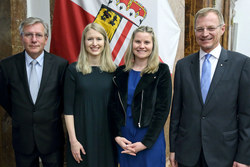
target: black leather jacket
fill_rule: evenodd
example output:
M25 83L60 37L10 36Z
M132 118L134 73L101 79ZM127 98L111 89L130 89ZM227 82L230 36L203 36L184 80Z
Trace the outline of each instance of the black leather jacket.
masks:
M144 127L148 127L148 131L141 142L148 148L151 148L157 139L165 123L169 113L170 103L171 103L172 89L171 77L170 73L169 68L166 64L160 63L158 71L153 74L144 74L140 80L135 90L132 105L132 114L134 125L140 128ZM122 136L120 130L121 126L125 126L126 113L127 105L127 96L128 80L129 72L124 71L125 66L119 66L116 71L113 80L114 86L113 91L111 95L110 106L111 116L113 124L112 127L114 133L114 137L118 136Z

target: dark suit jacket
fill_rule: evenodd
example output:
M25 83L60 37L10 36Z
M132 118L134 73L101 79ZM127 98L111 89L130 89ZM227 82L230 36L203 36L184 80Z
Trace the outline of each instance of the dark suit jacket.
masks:
M42 77L38 96L35 104L34 105L30 94L25 63L25 56L24 52L18 54L4 59L0 63L0 84L1 96L0 103L10 115L12 118L12 132L13 146L15 151L26 154L30 154L36 146L41 153L46 154L54 151L63 146L64 140L63 130L61 117L62 109L63 81L65 70L68 64L66 60L51 54L45 51L44 58L44 63Z
M176 160L180 163L190 166L195 164L198 160L200 153L202 147L208 166L225 167L231 167L234 160L246 164L250 164L250 90L250 59L242 54L222 49L206 100L205 104L203 104L200 86L199 57L199 53L188 56L177 63L174 84L174 94L170 125L170 151L175 152Z

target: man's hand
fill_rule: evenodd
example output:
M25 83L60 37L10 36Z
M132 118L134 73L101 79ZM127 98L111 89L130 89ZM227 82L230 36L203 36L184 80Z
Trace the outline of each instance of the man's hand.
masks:
M175 159L175 152L170 152L170 156L169 157L170 163L172 167L178 167L178 163Z
M232 167L250 167L250 164L249 166L235 161L234 162Z

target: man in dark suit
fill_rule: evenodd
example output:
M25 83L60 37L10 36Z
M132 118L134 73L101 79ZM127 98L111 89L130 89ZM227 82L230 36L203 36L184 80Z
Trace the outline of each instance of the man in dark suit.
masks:
M39 156L41 159L44 167L63 167L63 150L64 136L61 116L62 110L63 81L65 72L68 62L65 60L49 53L44 50L48 37L48 25L44 21L39 18L29 17L21 23L19 28L22 42L25 49L24 51L13 56L1 60L0 65L0 88L1 92L0 104L2 105L12 118L12 129L13 147L15 152L16 164L19 167L37 167L39 164Z
M172 167L233 167L245 167L250 164L250 70L250 59L246 56L239 53L226 50L222 48L219 42L225 30L225 26L222 15L217 9L211 8L204 8L197 12L195 19L195 32L196 40L200 47L200 51L184 58L177 63L176 68L174 84L174 93L170 124L170 160Z

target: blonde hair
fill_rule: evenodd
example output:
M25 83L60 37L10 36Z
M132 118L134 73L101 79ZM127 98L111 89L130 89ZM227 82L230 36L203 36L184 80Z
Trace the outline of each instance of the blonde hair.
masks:
M92 69L89 63L88 58L88 54L85 47L85 43L86 33L91 29L92 29L102 34L104 38L104 48L101 54L100 63L100 68L102 71L109 72L114 72L116 68L116 67L112 59L111 54L109 42L107 34L104 28L100 25L96 23L89 23L85 28L82 34L81 45L81 47L78 59L76 66L76 68L78 72L82 72L84 74L88 74L92 72Z
M147 26L140 26L133 32L132 36L128 45L128 47L125 54L125 67L124 71L128 71L132 69L134 65L134 60L133 47L133 43L135 36L136 33L141 32L145 32L151 34L153 43L153 48L151 53L148 59L147 66L141 71L141 75L143 75L145 73L154 73L158 71L160 60L159 61L158 45L157 40L154 32L152 28Z

